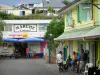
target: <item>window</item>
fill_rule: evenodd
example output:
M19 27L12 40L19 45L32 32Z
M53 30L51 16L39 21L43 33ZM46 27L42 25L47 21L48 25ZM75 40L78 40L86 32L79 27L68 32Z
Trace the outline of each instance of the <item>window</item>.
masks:
M68 11L67 14L67 26L70 26L72 23L72 11Z
M34 4L29 4L29 8L33 8L34 6Z
M46 29L46 25L48 24L40 24L39 27L39 31L43 32L42 31L44 32Z
M79 19L77 20L81 21L85 21L93 19L92 18L92 9L90 4L80 4L79 7L78 12L79 10Z
M5 25L5 31L12 31L12 25Z
M91 20L92 18L92 12L91 5L89 4L84 4L83 10L84 10L85 13L86 11L87 19L87 20Z

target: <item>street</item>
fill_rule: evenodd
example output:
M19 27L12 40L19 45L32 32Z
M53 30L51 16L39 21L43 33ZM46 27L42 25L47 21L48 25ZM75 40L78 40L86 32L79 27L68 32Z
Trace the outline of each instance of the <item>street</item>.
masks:
M60 75L58 74L63 75L69 74L67 75L73 75L73 73L67 73L69 72L63 73L60 74L58 71L57 66L54 65L56 64L50 64L52 65L44 63L43 60L44 59L17 59L15 60L0 60L0 75L41 75L39 74L44 75L48 75L46 74L51 75Z
M44 75L48 74L49 75L54 75L56 74L52 72L47 69L39 63L34 59L33 60L29 59L19 59L17 60L1 60L0 63L0 75L40 75L38 74Z

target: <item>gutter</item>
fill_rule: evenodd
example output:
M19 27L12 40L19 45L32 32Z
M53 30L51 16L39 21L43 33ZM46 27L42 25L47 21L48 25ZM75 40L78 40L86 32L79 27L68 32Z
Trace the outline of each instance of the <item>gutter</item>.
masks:
M59 10L58 14L59 12L59 16L60 15L71 9L77 5L85 1L86 0L76 0L71 3L67 5L60 10Z

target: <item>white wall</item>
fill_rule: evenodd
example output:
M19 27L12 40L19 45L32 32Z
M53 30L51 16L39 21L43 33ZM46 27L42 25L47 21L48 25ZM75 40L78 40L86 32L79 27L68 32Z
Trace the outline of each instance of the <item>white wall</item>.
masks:
M40 53L40 42L35 42L31 43L28 43L28 48L30 48L34 51L33 52L35 51L36 53Z
M8 14L11 14L9 13L16 15L16 16L20 16L20 11L25 11L25 15L27 15L32 14L32 10L20 10L14 9L16 10L8 10Z

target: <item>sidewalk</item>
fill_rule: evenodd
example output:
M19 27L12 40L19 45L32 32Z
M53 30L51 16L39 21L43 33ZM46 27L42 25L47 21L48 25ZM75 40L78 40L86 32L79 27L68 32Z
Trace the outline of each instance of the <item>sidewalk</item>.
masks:
M42 59L40 59L40 63L41 62L44 67L45 65L45 68L51 71L52 72L53 72L58 75L81 75L83 74L79 74L69 71L71 72L67 72L59 73L57 64L50 64L44 60Z

